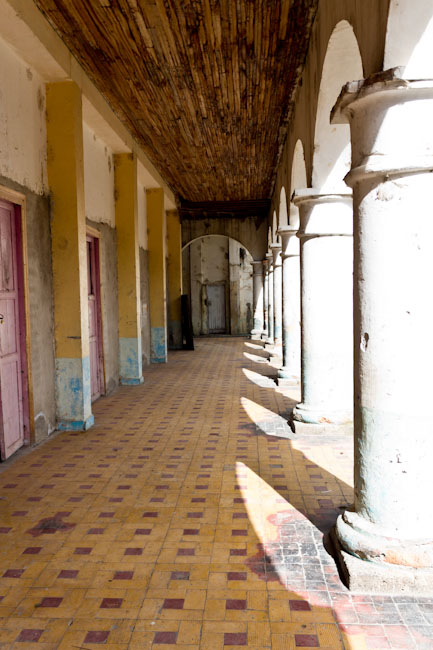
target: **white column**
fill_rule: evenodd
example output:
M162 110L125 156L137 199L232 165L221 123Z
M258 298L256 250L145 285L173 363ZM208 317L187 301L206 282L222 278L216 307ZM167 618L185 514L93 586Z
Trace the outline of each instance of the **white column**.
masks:
M266 340L269 336L268 323L268 308L269 288L268 284L269 280L268 273L268 260L263 260L262 265L263 263L264 285L264 289L263 312L263 325L262 340Z
M283 365L278 372L278 385L288 386L298 384L300 377L300 351L301 347L300 326L300 243L297 235L298 229L288 226L277 230L282 240L282 250L281 254L282 264L282 343Z
M263 329L263 325L264 305L263 307L264 296L263 261L252 261L253 271L253 315L254 313L253 329L251 335L253 339L260 339Z
M346 86L335 109L337 119L350 122L352 142L352 169L345 180L353 189L355 258L354 275L355 425L355 511L346 511L338 520L337 533L342 546L352 555L370 562L358 562L357 566L380 569L387 590L402 588L397 576L404 576L404 590L433 592L433 517L432 513L433 475L431 463L433 455L432 369L433 365L433 301L431 289L433 274L433 127L433 80L411 81L397 79L397 69ZM356 586L356 569L351 581Z
M273 257L272 253L267 253L266 257L268 261L268 336L267 343L273 346L274 340L274 296L273 273Z
M301 243L301 328L302 402L294 409L293 418L301 422L324 425L329 424L344 424L352 421L353 405L353 311L352 304L353 282L352 198L350 192L337 194L323 194L314 189L295 191L292 201L299 208L301 225L298 233Z
M282 273L281 250L281 243L275 243L270 246L273 258L273 292L274 302L274 348L279 357L282 355Z

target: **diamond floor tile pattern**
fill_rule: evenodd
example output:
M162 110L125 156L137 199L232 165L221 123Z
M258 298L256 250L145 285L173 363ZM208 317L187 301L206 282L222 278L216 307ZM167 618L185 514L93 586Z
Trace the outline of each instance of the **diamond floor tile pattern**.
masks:
M293 650L305 648L360 650L384 650L390 648L433 648L433 599L350 594L341 584L334 563L323 546L323 537L343 508L352 502L352 441L341 436L292 438L286 416L300 395L277 389L272 379L276 373L259 344L244 339L223 337L197 340L196 351L171 352L168 365L147 367L143 386L125 387L93 404L96 424L89 432L62 432L37 448L18 455L0 467L0 648L34 648L70 650L74 648L218 650L252 649Z

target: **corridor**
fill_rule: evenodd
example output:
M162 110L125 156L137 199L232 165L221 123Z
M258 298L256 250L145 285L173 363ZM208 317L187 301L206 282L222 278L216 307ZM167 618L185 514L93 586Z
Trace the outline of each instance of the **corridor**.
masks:
M113 649L172 648L214 650L244 646L254 649L286 650L309 647L356 650L432 647L433 598L351 595L341 584L333 561L323 547L322 538L343 508L351 503L352 442L348 438L309 436L294 440L284 418L297 395L277 390L269 376L273 371L261 347L246 339L221 337L197 340L196 351L171 352L168 366L146 367L144 385L121 387L112 397L102 398L95 404L96 426L88 432L61 432L34 450L22 453L1 467L0 480L0 648L89 649L102 646Z

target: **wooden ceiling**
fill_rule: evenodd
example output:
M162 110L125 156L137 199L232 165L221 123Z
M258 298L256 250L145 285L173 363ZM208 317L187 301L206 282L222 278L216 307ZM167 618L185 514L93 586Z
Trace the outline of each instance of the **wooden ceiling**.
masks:
M263 200L271 196L276 167L285 137L295 91L306 54L311 28L318 0L33 0L58 32L117 114L134 135L179 199L193 202Z

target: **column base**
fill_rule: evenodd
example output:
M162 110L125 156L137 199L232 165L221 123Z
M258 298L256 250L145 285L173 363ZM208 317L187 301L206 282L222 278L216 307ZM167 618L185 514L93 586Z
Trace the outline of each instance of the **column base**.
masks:
M250 335L251 340L258 341L256 340L261 340L262 332L261 330L251 330Z
M300 381L300 378L293 374L290 370L291 369L283 367L278 370L277 385L281 387L293 387L298 385Z
M433 568L414 568L389 564L385 566L357 558L343 549L334 527L330 534L330 540L333 546L334 556L344 581L350 591L376 594L410 594L416 596L433 596Z
M150 363L154 364L158 364L167 363L167 357L151 357L150 362Z
M283 354L282 347L282 343L280 342L275 342L274 340L274 343L271 355L273 357L277 357L282 359Z
M120 380L120 384L123 385L138 385L143 384L145 378L141 377L131 378L127 378L121 377Z
M65 420L61 420L57 422L57 429L63 431L85 431L91 428L94 424L94 415L92 414L85 420L77 420L71 421Z
M351 409L329 411L324 408L313 406L309 406L308 404L300 403L295 408L293 411L293 420L309 424L332 425L351 425L353 428L353 415Z
M351 436L353 437L354 429L352 423L344 424L338 424L306 423L292 419L290 423L292 429L296 435L320 435L341 434Z
M415 569L433 569L433 541L426 539L417 539L405 537L396 537L397 531L390 530L368 520L351 510L346 510L337 520L335 530L338 538L343 548L352 555L363 561L386 567L390 565Z

